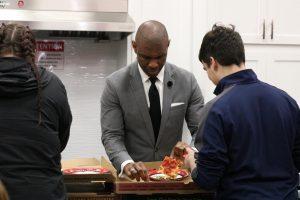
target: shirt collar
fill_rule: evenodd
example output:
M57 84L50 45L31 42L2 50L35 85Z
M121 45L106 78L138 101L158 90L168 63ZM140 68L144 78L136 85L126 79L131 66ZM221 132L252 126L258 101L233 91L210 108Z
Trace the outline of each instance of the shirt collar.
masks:
M147 82L149 80L149 76L144 72L138 62L138 67L142 80L143 83ZM164 65L157 76L157 79L161 82L163 83L164 77L165 65Z
M258 82L257 76L256 75L252 69L245 69L247 70L242 70L238 72L231 74L221 79L217 85L214 91L215 96L216 95L218 95L221 93L228 87L232 85L241 84L247 84L251 83Z

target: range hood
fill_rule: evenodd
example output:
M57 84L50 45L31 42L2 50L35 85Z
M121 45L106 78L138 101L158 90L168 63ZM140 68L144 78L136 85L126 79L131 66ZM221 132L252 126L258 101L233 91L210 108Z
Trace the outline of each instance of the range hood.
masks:
M32 30L43 31L47 31L54 36L66 36L64 37L73 36L83 36L87 37L100 35L104 32L120 33L123 35L127 35L134 32L135 27L133 21L127 12L128 10L128 4L127 0L50 0L18 0L20 1L12 0L0 0L0 22L9 23L20 23L24 25L28 25ZM83 34L79 32L91 32Z

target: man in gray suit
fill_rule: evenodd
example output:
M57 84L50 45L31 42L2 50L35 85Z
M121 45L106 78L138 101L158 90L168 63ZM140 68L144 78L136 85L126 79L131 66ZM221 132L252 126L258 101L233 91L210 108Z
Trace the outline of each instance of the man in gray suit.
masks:
M120 69L106 78L106 85L101 98L101 114L102 142L111 161L119 173L124 173L131 178L147 180L148 177L146 168L142 162L151 161L159 161L171 153L172 149L182 138L183 123L185 118L189 129L192 135L198 130L199 112L204 103L202 94L194 76L189 72L174 65L166 62L167 52L170 41L165 26L157 21L147 21L140 26L136 34L135 41L132 41L132 46L137 56L137 61L124 68Z

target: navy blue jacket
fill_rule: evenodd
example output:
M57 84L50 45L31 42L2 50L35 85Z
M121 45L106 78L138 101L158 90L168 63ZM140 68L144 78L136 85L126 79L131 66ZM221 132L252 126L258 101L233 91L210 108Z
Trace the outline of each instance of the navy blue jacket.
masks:
M299 108L297 104L286 92L258 80L254 72L248 69L240 71L225 77L219 82L215 90L217 97L208 103L203 109L202 117L196 138L195 143L196 148L201 151L195 155L197 167L193 170L192 175L194 180L201 188L208 189L216 189L217 193L217 199L241 199L245 200L262 199L296 199L296 188L298 184L298 171L300 168L300 143L299 120Z

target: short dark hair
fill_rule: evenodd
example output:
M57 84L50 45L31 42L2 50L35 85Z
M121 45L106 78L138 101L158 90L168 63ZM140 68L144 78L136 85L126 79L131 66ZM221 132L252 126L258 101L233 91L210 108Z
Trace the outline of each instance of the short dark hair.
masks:
M239 33L235 31L235 27L233 25L229 25L232 27L226 27L223 25L219 25L215 24L212 28L213 29L206 34L203 39L199 53L199 58L200 62L203 62L210 65L210 56L217 60L217 62L224 66L235 64L239 66L241 63L245 63L245 55L243 42L241 37Z

